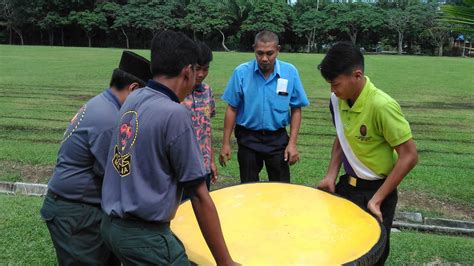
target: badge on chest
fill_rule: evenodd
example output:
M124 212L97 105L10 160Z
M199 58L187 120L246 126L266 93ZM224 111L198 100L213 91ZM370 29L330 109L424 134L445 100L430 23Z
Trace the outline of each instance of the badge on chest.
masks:
M363 124L362 124L359 129L359 134L361 135L357 136L356 137L356 138L363 142L368 141L372 139L372 137L368 136L367 135L368 129L367 131L367 126Z

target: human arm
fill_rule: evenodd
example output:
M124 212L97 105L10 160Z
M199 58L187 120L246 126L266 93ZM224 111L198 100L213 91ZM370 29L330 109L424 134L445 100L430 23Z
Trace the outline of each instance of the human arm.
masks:
M231 152L230 141L232 130L234 126L236 117L236 109L230 105L228 105L226 111L224 121L224 130L223 135L222 146L219 158L219 163L220 161L221 166L226 166L226 162L230 160L231 156Z
M210 146L211 166L210 164L211 170L211 183L213 184L217 183L218 175L218 169L215 162L215 155L213 147L213 136L212 123L211 121L210 128L209 127L210 131L209 135L210 137ZM213 91L211 87L209 87L209 94L210 102L209 100L210 112L210 117L211 119L215 117L216 112L215 101Z
M99 133L90 143L90 151L92 155L93 155L95 159L93 167L94 174L98 177L103 178L107 162L108 155L110 150L110 145L113 133L113 129L111 128Z
M218 169L215 162L215 157L214 150L212 146L212 136L211 139L211 155L210 153L211 159L211 172L212 170L211 177L211 182L212 184L216 184L218 179Z
M213 201L209 195L205 182L202 182L191 190L191 194L190 192L192 206L201 231L208 246L218 266L219 265L239 265L234 262L230 255L224 239L217 211Z
M302 115L302 107L308 106L309 103L300 78L298 72L296 68L294 68L293 81L293 87L289 104L291 111L290 132L290 136L288 144L285 150L285 160L291 165L295 163L299 160L299 154L296 147L297 139L301 123Z
M380 221L384 221L380 209L380 207L385 198L393 191L394 191L403 179L418 162L418 157L415 143L413 139L409 139L409 140L395 147L394 148L398 154L398 158L396 163L394 167L390 173L387 177L383 184L377 191L369 201L367 207Z
M342 150L341 146L337 137L336 137L334 141L331 153L331 157L326 176L320 182L317 188L333 193L335 193L335 185L336 179L339 173L342 162Z
M301 109L300 107L296 108L291 108L290 136L289 141L284 153L284 158L291 166L299 160L299 154L296 146L297 140L297 138L299 131L301 123Z

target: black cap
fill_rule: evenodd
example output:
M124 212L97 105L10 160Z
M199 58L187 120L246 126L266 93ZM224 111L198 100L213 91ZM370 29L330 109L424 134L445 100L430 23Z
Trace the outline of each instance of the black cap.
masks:
M148 80L152 78L152 75L150 69L150 61L139 55L130 51L123 51L120 63L118 68L113 71L122 71L135 77L139 80L146 84Z

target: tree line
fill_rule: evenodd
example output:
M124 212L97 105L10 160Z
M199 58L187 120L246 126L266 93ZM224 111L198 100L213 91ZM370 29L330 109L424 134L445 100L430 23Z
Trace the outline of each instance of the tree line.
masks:
M105 1L100 0L0 0L0 43L21 44L104 47L147 48L151 39L155 33L168 29L183 31L193 38L208 42L214 49L231 50L251 50L254 34L263 29L272 30L280 36L283 50L293 52L322 52L333 42L345 40L354 42L368 52L376 52L391 50L401 53L442 55L446 52L453 55L461 53L456 49L456 42L463 42L473 39L472 31L458 28L456 22L442 19L441 4L435 1L409 0L385 0L357 2L346 0L339 2L324 0L279 1L273 0L125 0ZM467 5L462 2L450 2L451 5Z

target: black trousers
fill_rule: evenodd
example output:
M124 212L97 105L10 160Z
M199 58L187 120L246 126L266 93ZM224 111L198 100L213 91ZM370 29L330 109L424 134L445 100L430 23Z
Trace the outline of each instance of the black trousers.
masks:
M248 129L240 125L236 125L235 130L235 135L237 139L238 147L238 158L240 173L241 183L258 182L259 180L259 174L265 164L270 182L290 182L290 175L288 162L284 161L284 152L288 143L289 138L285 128L280 129L275 131L261 130L256 131Z
M370 212L367 208L368 201L373 197L377 190L383 183L383 181L365 181L365 185L369 182L375 182L378 184L364 186L364 184L360 184L360 178L357 183L360 185L355 187L348 183L349 177L346 175L341 176L337 185L336 186L336 194L337 194L349 200L357 205L361 208L370 213ZM398 199L397 190L392 191L382 203L381 210L383 219L382 223L386 231L386 235L387 235L385 248L379 260L375 265L384 265L389 255L390 245L390 232L392 225L396 206Z
M241 145L238 145L238 158L241 182L241 183L258 182L259 180L259 174L261 170L262 170L264 163L268 174L269 181L274 182L281 182L290 183L290 174L288 162L284 161L284 149L281 153L271 154L258 152Z

